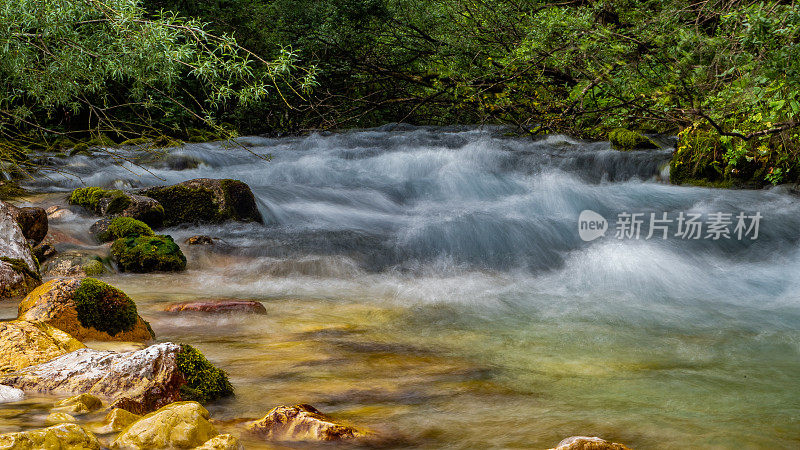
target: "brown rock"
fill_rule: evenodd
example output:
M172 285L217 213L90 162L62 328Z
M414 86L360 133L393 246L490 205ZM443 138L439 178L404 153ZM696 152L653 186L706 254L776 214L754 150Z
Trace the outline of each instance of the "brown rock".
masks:
M50 449L69 450L100 450L100 444L95 436L78 425L69 423L65 423L47 428L21 432L9 433L0 435L0 448L14 450Z
M0 373L5 373L17 371L26 367L43 363L68 353L86 347L65 332L46 324L21 321L0 322Z
M184 312L223 313L237 312L240 313L266 314L266 309L262 303L256 301L242 300L216 300L214 301L203 301L176 303L168 305L164 310L171 313Z
M238 180L226 179L214 179L203 178L186 181L175 185L149 188L140 192L140 194L157 200L164 208L164 226L171 226L187 223L216 223L228 220L262 222L263 220L257 208L254 196L248 185Z
M630 448L622 444L616 443L612 443L597 437L576 436L572 436L561 441L554 450L630 450Z
M82 324L73 297L83 281L75 278L64 278L51 280L35 289L22 300L19 306L19 319L39 323L46 323L68 333L80 341L90 340L107 341L111 340L143 342L154 338L151 330L146 322L137 314L132 329L111 334ZM117 290L118 294L125 295ZM120 308L127 306L121 304ZM106 294L98 293L98 296ZM99 297L97 301L103 300Z
M187 238L184 242L189 245L213 245L214 243L212 238L208 236L202 235L198 235Z
M48 393L55 395L73 395L87 393L110 400L112 408L117 407L138 414L149 412L180 399L180 388L185 382L185 378L178 368L176 359L181 346L170 343L160 343L138 351L121 353L83 348L56 358L46 363L28 367L15 373L0 376L0 383L30 392Z
M24 236L29 242L31 246L36 246L44 239L48 231L48 219L47 214L43 208L37 207L17 207L9 204L11 213L18 224Z
M266 416L259 420L250 423L246 425L247 430L267 440L288 441L329 441L344 440L364 437L365 433L351 427L338 423L309 405L300 404L293 406L279 406L268 412Z

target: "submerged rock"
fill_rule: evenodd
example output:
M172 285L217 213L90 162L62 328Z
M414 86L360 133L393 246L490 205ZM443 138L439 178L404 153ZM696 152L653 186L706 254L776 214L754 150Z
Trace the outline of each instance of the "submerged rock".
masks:
M34 366L0 377L0 383L28 391L58 395L74 395L85 393L109 399L114 407L122 408L134 413L145 413L180 399L180 388L185 382L185 378L179 369L176 360L181 347L171 343L162 343L134 352L119 353L83 348L56 358L46 363Z
M268 412L266 416L259 420L247 424L247 430L267 440L288 441L329 441L344 440L364 437L365 433L351 427L338 423L306 403L293 406L279 406Z
M92 412L102 408L102 401L95 396L87 393L83 393L60 401L55 404L52 411L73 414L84 414Z
M122 291L93 278L79 279L54 279L37 288L22 300L19 306L19 319L39 323L46 323L61 330L80 340L119 341L148 341L155 337L148 323L138 316L135 303Z
M609 442L598 437L572 436L560 441L557 447L550 450L630 450L629 447L622 444Z
M222 434L211 439L201 446L195 448L194 450L244 450L244 446L240 442L238 438L230 434Z
M224 313L232 313L230 312L261 314L268 313L262 303L256 301L242 300L217 300L215 301L201 301L177 303L168 305L164 310L171 313L184 312Z
M10 433L0 435L0 448L18 450L41 449L80 450L99 450L101 447L99 442L93 434L76 424L61 424L52 427L22 432Z
M140 192L143 195L156 199L165 209L165 226L172 226L187 223L215 223L231 220L250 222L262 222L262 218L257 208L254 196L248 185L240 181L229 179L211 179L203 178L191 180L174 185L149 188Z
M78 420L73 416L69 414L61 412L53 412L48 415L45 420L45 423L50 425L66 423L74 423Z
M37 245L46 237L48 230L48 219L47 214L43 208L37 207L17 207L9 205L12 215L19 226L24 236L29 242L32 247Z
M121 431L141 418L141 415L135 414L121 408L114 408L106 415L102 425L94 429L95 432L103 434Z
M208 420L210 416L207 410L195 402L178 402L167 405L156 411L145 416L128 426L116 439L112 444L112 448L121 450L175 448L193 448L202 445L219 434L215 427Z
M111 247L111 257L118 265L120 271L143 273L162 271L181 271L186 269L186 259L179 247L170 236L162 235L150 236L128 237L117 239Z
M30 247L11 211L12 206L0 200L0 299L23 296L41 283L37 265L33 258Z
M184 242L188 245L214 245L213 238L208 236L202 235L198 235L187 238Z
M81 343L68 334L56 328L44 323L34 323L23 321L0 322L0 373L13 372L34 365L41 364L68 353L86 347Z

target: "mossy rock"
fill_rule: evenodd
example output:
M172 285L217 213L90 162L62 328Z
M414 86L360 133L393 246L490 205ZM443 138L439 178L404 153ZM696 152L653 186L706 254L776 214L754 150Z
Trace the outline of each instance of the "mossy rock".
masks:
M233 388L225 372L211 364L196 348L186 344L181 344L181 350L177 356L178 369L185 375L186 383L181 388L181 399L197 401L201 403L206 403L233 394Z
M143 273L161 271L181 271L186 269L186 259L179 247L170 236L162 235L149 236L127 237L117 239L111 247L111 257L118 265L121 271Z
M91 327L113 336L121 332L131 331L136 326L138 317L135 303L122 291L94 278L84 278L73 295L73 299L77 313L77 317L83 327Z
M263 222L257 207L254 196L248 185L238 180L226 179L196 179L170 186L163 186L146 189L140 194L156 199L164 208L165 214L164 225L171 226L188 223L217 223L229 220Z
M654 141L640 133L622 128L619 128L609 131L608 138L613 148L617 150L623 151L652 149L658 149L659 147Z
M91 152L87 143L78 143L69 151L69 156L78 156L76 155L90 156Z
M108 136L104 134L100 134L93 137L85 143L90 147L96 147L111 148L117 146L116 142Z
M121 212L130 205L131 201L129 197L123 191L115 189L105 189L98 187L88 187L76 189L72 192L69 199L70 204L84 207L91 210L96 213L101 214L101 200L107 199L102 206L104 206L107 214L115 214Z
M41 278L39 274L31 269L25 261L21 259L5 257L6 256L0 256L0 261L4 262L11 266L12 269L17 272L23 274L27 277L29 277L39 283L41 282Z
M10 200L26 195L27 193L24 189L19 186L16 182L9 180L0 181L0 200Z
M106 229L97 233L96 236L100 242L106 242L122 238L144 236L153 236L154 234L151 228L144 222L128 217L116 217L110 221L110 223Z

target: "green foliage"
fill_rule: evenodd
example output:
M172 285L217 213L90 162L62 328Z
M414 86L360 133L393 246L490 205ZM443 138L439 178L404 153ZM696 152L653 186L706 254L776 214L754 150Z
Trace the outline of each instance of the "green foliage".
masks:
M177 356L177 363L186 380L186 384L181 387L181 399L197 401L201 403L206 403L233 394L233 388L225 372L215 367L196 349L190 345L181 344L181 350Z
M135 303L122 291L93 278L84 278L72 296L76 307L78 320L85 327L91 327L113 336L121 332L130 331L135 327L138 315Z
M179 247L170 236L158 235L154 236L143 236L119 238L111 246L111 257L118 265L120 270L139 273L143 273L159 271L185 271L186 259Z
M640 133L621 128L617 128L608 133L608 138L611 144L615 149L625 151L631 150L650 149L658 148L658 145L656 144L650 139Z
M98 234L98 238L103 242L119 239L119 238L145 236L153 236L154 234L151 228L143 222L129 217L116 217L110 223L107 230L103 233Z
M70 204L82 206L97 213L101 213L100 202L103 199L109 199L109 203L106 209L106 214L116 214L122 211L130 205L130 199L122 190L108 190L97 187L76 188L71 194L69 200Z

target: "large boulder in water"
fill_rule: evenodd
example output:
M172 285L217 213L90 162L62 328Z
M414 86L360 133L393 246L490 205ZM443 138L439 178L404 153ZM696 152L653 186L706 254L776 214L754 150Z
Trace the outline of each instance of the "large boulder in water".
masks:
M99 450L101 446L97 438L90 432L75 424L66 423L42 429L3 434L0 435L0 448L16 450L43 449L78 450Z
M152 198L135 194L127 193L117 189L105 189L98 187L76 188L71 194L69 200L70 204L81 206L92 211L97 214L108 217L115 217L120 216L133 218L144 222L153 227L161 227L164 216L164 208L158 201Z
M19 306L19 319L32 322L45 323L64 331L79 340L120 341L148 341L155 337L148 323L138 316L135 303L122 291L93 278L80 279L54 279L37 288L22 300Z
M573 436L564 439L558 444L556 448L549 450L630 450L629 447L622 444L609 442L598 437L577 436Z
M0 299L23 296L41 283L37 265L34 260L28 243L12 212L12 206L0 200Z
M209 421L210 416L208 411L196 402L176 402L163 407L156 411L141 418L127 427L115 440L112 444L112 449L127 450L177 448L194 448L202 445L219 434L215 427Z
M156 199L164 207L165 213L164 225L171 226L186 223L217 223L229 220L248 222L262 222L262 218L256 205L255 198L248 185L240 181L229 179L211 179L204 178L191 180L170 186L155 187L143 190L139 194Z
M23 321L0 322L0 373L10 373L34 365L41 364L68 353L85 347L84 345L65 332L44 323L34 323Z
M211 364L203 355L191 346L161 343L136 351L120 353L83 348L56 358L46 363L28 367L15 373L0 376L0 383L27 391L68 396L86 393L109 399L112 408L121 408L136 414L146 414L170 403L182 400L210 401L234 393L225 373Z
M48 231L48 219L46 211L42 208L38 207L17 207L9 204L10 211L20 228L24 237L28 240L31 246L34 247L40 243L45 237Z
M366 436L364 433L352 427L338 423L306 403L293 406L280 406L273 409L262 419L247 424L247 430L267 440L284 441L328 441L347 440Z

